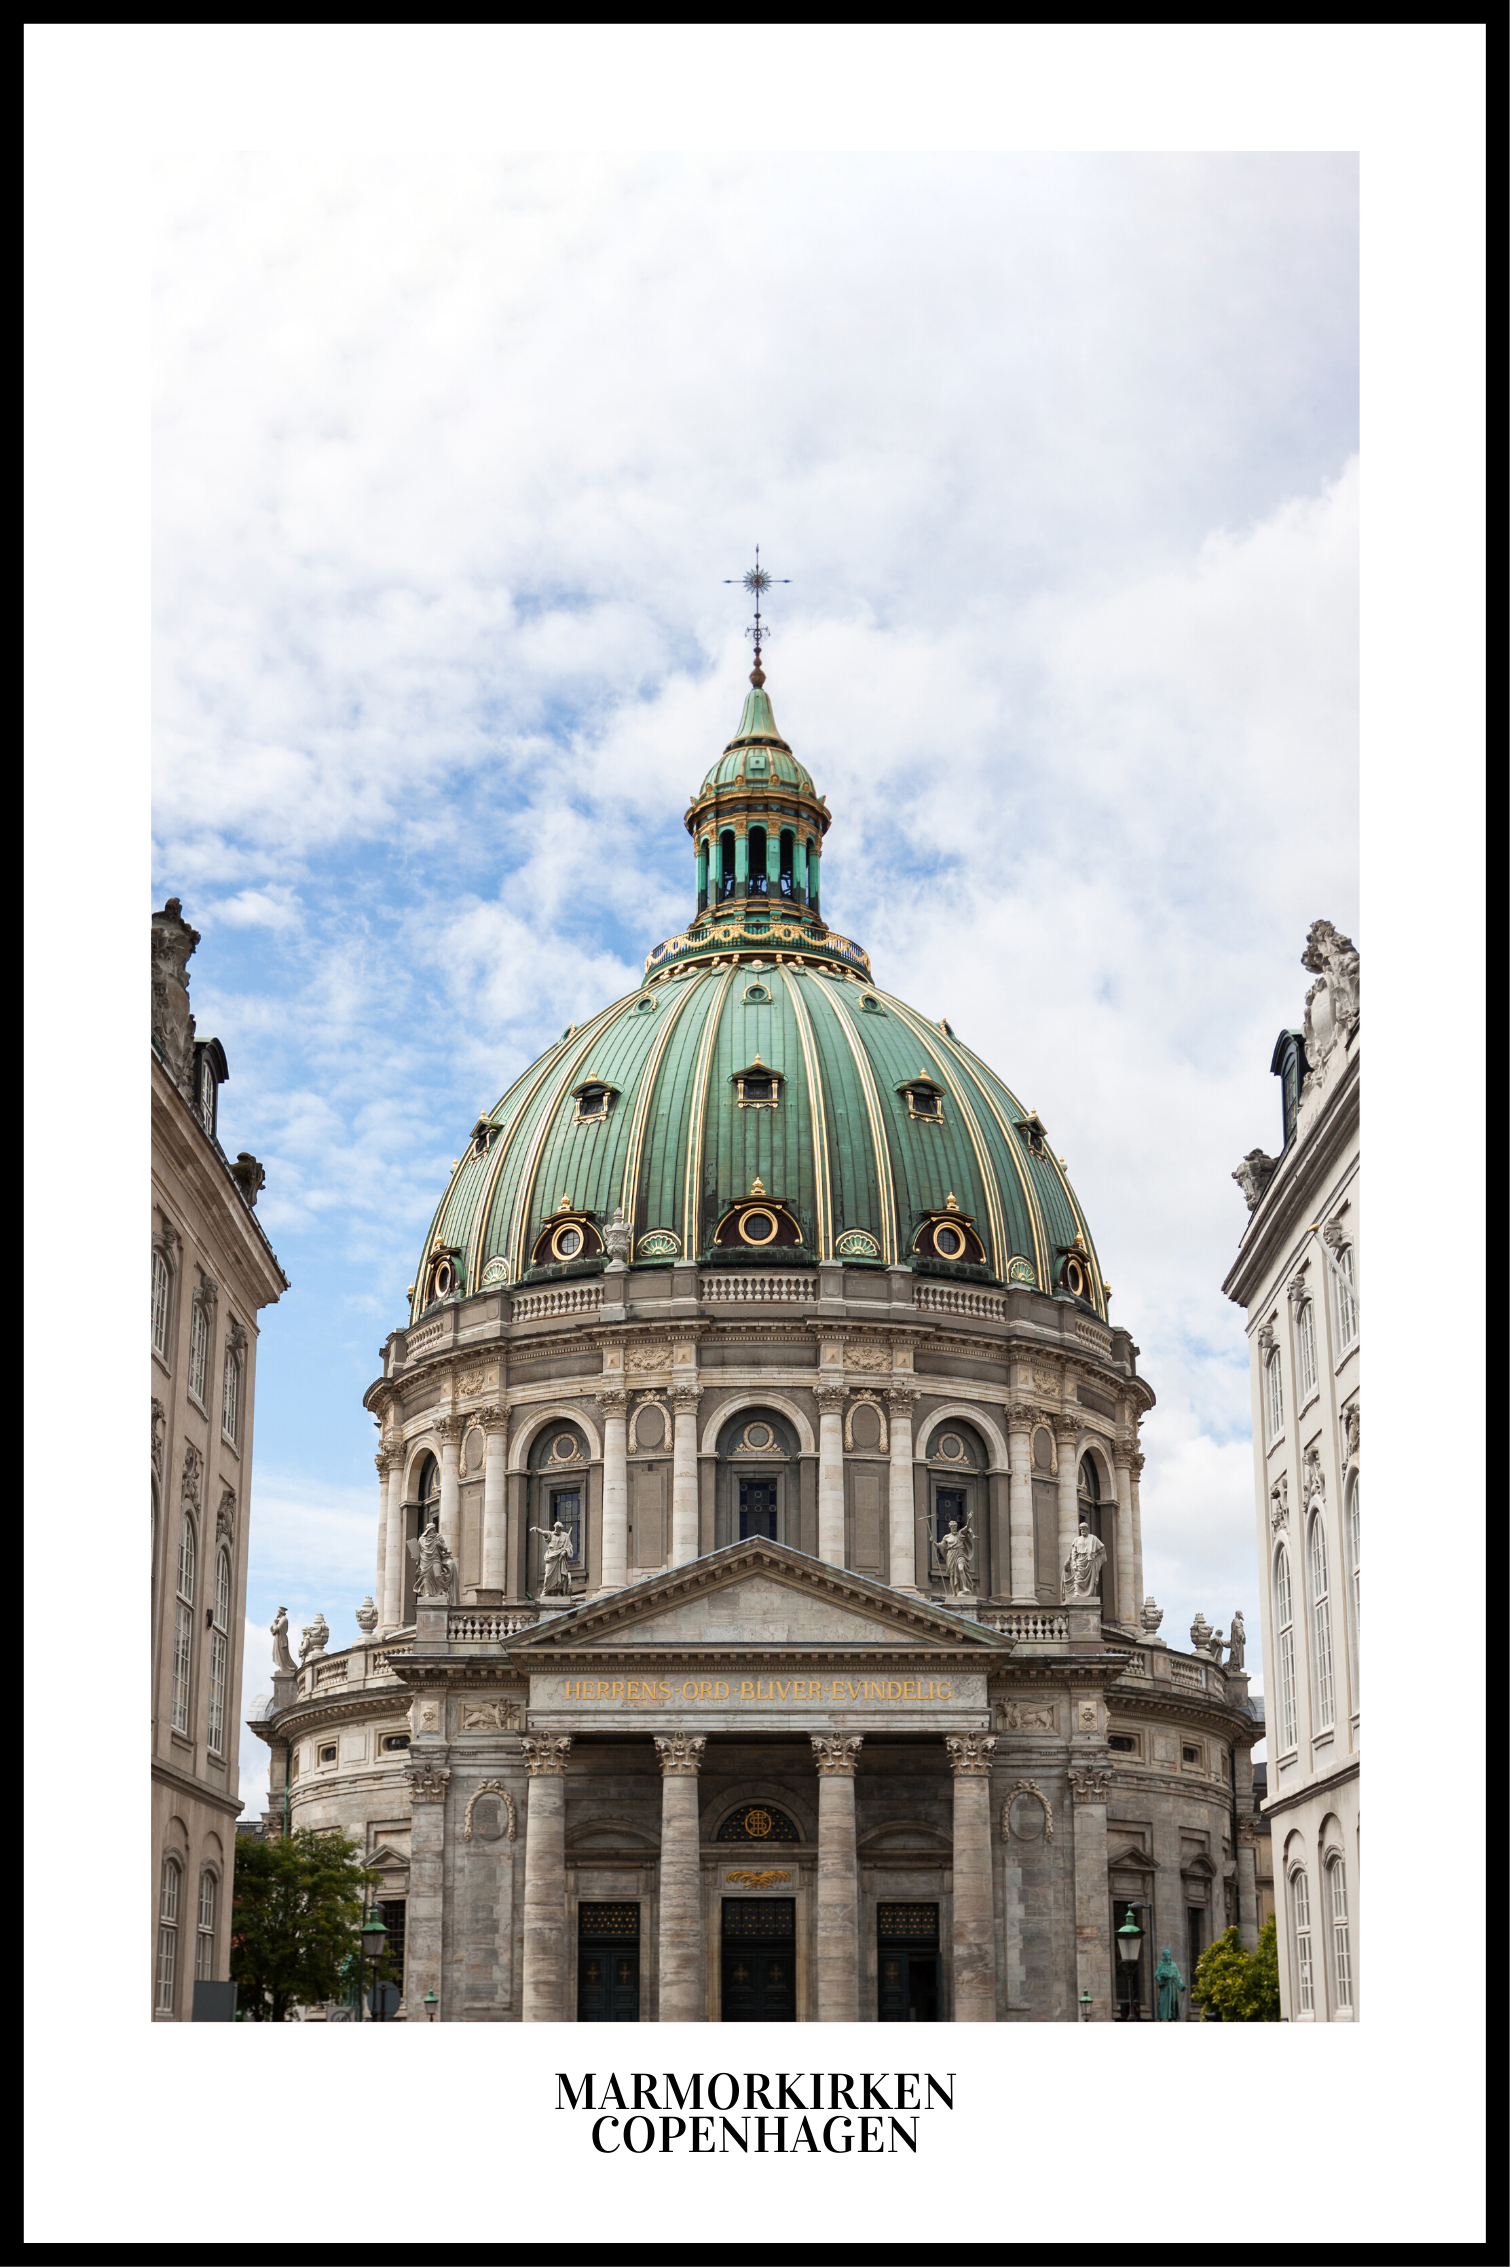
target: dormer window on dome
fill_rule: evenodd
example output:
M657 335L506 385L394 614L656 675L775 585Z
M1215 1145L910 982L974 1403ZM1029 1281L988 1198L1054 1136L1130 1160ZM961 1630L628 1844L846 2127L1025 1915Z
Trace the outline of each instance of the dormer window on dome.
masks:
M597 1123L607 1119L618 1096L618 1089L601 1081L587 1081L572 1090L576 1106L574 1122L578 1124Z
M563 1193L556 1211L539 1232L532 1253L531 1267L568 1264L601 1255L603 1248L602 1239L590 1215L573 1207L568 1195Z
M974 1225L973 1217L962 1212L952 1192L947 1198L945 1208L929 1213L915 1236L913 1249L919 1255L952 1263L983 1264L987 1255Z
M427 1266L425 1295L421 1305L427 1306L457 1294L460 1283L461 1246L446 1245L438 1237L431 1248Z
M1037 1157L1045 1157L1049 1155L1047 1132L1036 1111L1030 1111L1027 1117L1016 1121L1016 1130L1032 1154Z
M897 1090L904 1098L909 1118L940 1124L944 1122L943 1098L944 1089L926 1073L921 1072L916 1079L899 1084Z
M801 1230L795 1217L782 1203L767 1197L760 1176L752 1181L750 1195L729 1210L720 1221L715 1234L715 1245L723 1248L753 1250L801 1245Z
M487 1116L480 1116L471 1130L469 1137L469 1145L472 1153L479 1156L486 1155L488 1148L500 1129Z
M1056 1287L1089 1305L1093 1304L1091 1258L1082 1233L1078 1231L1073 1243L1055 1247L1061 1262Z
M752 1063L744 1069L731 1073L731 1080L736 1089L736 1106L740 1108L777 1108L781 1103L784 1074L764 1064L758 1052Z

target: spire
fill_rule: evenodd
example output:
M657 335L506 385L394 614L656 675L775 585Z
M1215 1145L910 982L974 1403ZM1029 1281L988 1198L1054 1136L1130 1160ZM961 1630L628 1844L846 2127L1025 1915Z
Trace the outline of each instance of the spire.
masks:
M729 745L735 746L748 740L769 741L787 747L776 725L769 695L765 692L765 673L758 665L751 673L751 690L747 693L737 731Z

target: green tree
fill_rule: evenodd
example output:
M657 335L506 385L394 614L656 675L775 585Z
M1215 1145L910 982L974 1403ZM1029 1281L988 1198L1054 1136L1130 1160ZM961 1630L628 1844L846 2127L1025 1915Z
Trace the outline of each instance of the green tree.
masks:
M1273 1915L1260 1933L1256 1949L1251 1955L1241 1949L1237 1927L1229 1929L1200 1956L1192 1983L1192 1998L1209 2016L1225 2021L1279 2021L1280 2015L1276 1921Z
M252 2020L283 2021L293 2006L346 1998L360 1955L359 1935L368 1895L379 1875L363 1866L354 1845L344 1837L302 1829L277 1841L243 1840L236 1849L231 1924L231 1978L239 1984L241 2005Z

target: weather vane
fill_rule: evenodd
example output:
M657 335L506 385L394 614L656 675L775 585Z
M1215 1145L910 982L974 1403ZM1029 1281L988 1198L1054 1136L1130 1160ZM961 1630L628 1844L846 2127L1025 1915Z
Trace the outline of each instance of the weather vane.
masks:
M731 586L738 582L755 597L754 627L745 633L753 639L755 672L760 672L764 632L760 608L761 597L774 581L786 584L791 578L774 578L760 566L758 544L755 551L755 566L740 578L724 578L726 585Z

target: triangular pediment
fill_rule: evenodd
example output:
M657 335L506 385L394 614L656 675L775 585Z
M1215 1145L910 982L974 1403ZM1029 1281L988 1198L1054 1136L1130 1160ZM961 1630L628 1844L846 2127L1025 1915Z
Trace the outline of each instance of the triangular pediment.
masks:
M908 1647L967 1646L996 1654L1012 1650L1008 1640L915 1597L770 1541L745 1541L613 1594L510 1644L510 1654L523 1665L553 1652L645 1646L692 1647Z

